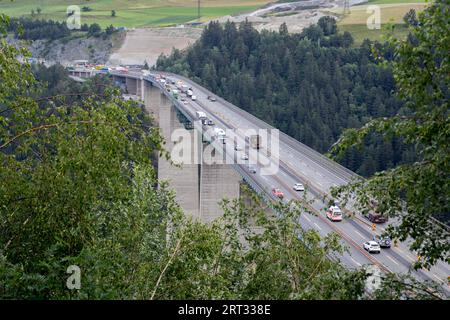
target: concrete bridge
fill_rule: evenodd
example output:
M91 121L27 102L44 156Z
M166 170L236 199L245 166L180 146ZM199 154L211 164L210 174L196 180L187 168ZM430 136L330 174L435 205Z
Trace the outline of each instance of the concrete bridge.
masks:
M429 279L440 282L448 294L447 278L450 273L449 265L441 261L429 270L410 271L418 256L408 248L408 241L390 249L383 250L382 254L375 256L362 249L362 243L372 239L373 235L379 235L385 230L385 226L379 225L375 231L369 222L350 206L345 209L345 219L338 223L329 221L324 213L330 199L330 188L347 183L358 176L354 173L283 133L279 133L278 150L266 158L271 166L275 161L279 169L272 174L263 174L264 166L258 162L255 171L250 170L249 165L235 162L228 164L205 164L204 151L212 146L217 154L224 156L236 153L232 143L221 144L208 135L201 123L197 122L196 111L203 111L214 121L216 126L224 130L244 128L272 130L271 126L217 96L217 102L212 102L207 99L212 93L190 80L177 75L166 74L173 80L182 81L193 89L198 99L185 104L168 92L154 75L145 75L141 72L112 72L110 74L116 83L126 88L129 94L135 95L144 102L146 108L155 118L167 143L166 148L170 151L180 143L177 135L174 140L173 133L178 129L191 133L191 145L197 146L190 151L189 158L199 160L176 168L163 159L159 159L158 168L159 179L169 180L171 187L175 189L178 202L186 212L203 221L208 222L221 215L222 211L218 202L225 197L232 199L240 196L240 185L244 180L256 191L270 200L279 200L272 192L273 186L281 189L285 195L283 201L298 200L308 200L309 209L313 214L306 213L301 215L300 222L305 229L315 229L322 237L331 232L339 234L349 251L338 257L347 268L358 268L364 265L375 265L385 272L405 273L410 272L419 279ZM300 181L307 188L303 195L293 190L292 186ZM239 135L235 138L241 146L245 146L245 139ZM256 155L249 150L250 161ZM259 160L261 149L256 156ZM192 132L201 133L196 135Z

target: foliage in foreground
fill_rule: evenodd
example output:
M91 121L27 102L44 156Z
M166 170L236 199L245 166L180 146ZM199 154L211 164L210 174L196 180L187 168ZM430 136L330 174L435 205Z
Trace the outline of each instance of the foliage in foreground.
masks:
M256 197L254 207L237 202L224 202L225 216L214 224L206 225L186 218L174 200L174 196L163 182L157 182L150 155L162 152L162 142L157 130L149 127L151 121L136 104L120 100L119 93L102 85L74 100L65 100L55 96L39 98L39 93L46 92L34 78L28 65L16 61L18 51L1 39L0 64L0 204L0 298L47 299L243 299L352 299L367 298L364 289L365 271L346 271L339 263L329 259L330 254L344 250L335 234L322 239L315 231L304 231L297 220L302 211L278 204L272 208L281 213L275 218L269 217ZM69 291L66 286L67 269L72 264L81 268L81 289ZM406 298L407 294L402 283L395 290L374 292L371 298ZM424 290L423 298L434 297Z
M350 194L356 194L358 203L362 207L366 206L370 198L376 199L380 205L378 210L385 215L399 218L397 225L391 225L388 232L402 241L410 237L414 240L410 246L423 258L415 267L434 265L438 259L450 263L450 234L447 226L443 226L436 218L448 221L450 209L450 126L449 107L450 93L449 89L450 79L450 34L449 30L450 6L447 0L437 1L418 15L418 21L411 13L408 18L411 32L407 40L389 39L395 54L392 64L394 76L397 84L399 97L406 101L405 108L392 117L374 119L360 129L348 129L331 151L339 157L349 148L361 145L366 137L374 131L388 139L394 136L401 137L408 143L416 146L418 153L418 160L411 164L400 165L392 169L380 172L368 180L358 180L345 187L336 189L334 193L346 197Z

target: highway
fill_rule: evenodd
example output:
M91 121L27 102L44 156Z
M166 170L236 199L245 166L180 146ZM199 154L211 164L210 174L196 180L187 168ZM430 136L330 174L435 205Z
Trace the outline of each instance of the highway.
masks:
M370 254L363 249L362 244L366 241L371 240L374 234L380 235L386 227L378 224L376 231L372 230L371 223L357 212L353 218L345 214L342 222L332 222L326 218L325 211L328 206L328 199L324 199L329 193L331 187L346 184L356 177L356 174L292 138L280 132L279 155L276 159L279 163L279 169L277 173L272 175L261 175L262 166L258 164L252 166L256 168L256 173L251 173L248 169L248 164L239 164L240 170L246 178L264 192L267 197L276 200L271 191L275 187L281 189L285 196L283 201L297 200L302 201L312 214L306 213L301 216L300 222L305 229L315 229L322 237L334 231L341 236L343 242L348 248L348 252L338 256L342 263L350 269L359 268L364 265L374 265L384 272L409 273L422 280L433 280L441 284L448 297L450 292L447 278L450 274L450 266L443 262L439 262L429 270L414 271L410 268L417 259L417 255L408 249L407 243L401 243L388 249L382 249L381 254ZM176 103L177 107L191 119L196 120L196 111L202 111L215 122L215 126L224 129L275 129L266 123L228 102L188 79L177 75L164 74L169 78L175 81L180 81L192 88L197 98L196 102L186 97L188 104ZM235 151L232 143L228 143L225 152L234 155L237 151L237 160L244 151L250 156L250 162L257 161L251 150ZM306 186L306 193L293 191L293 185L300 182ZM237 139L238 145L245 146L245 138L238 133ZM170 99L174 98L159 84L161 88ZM209 100L208 96L215 96L218 100L214 102ZM155 79L151 78L151 82L155 83ZM269 161L274 161L273 156ZM175 85L171 87L176 90Z

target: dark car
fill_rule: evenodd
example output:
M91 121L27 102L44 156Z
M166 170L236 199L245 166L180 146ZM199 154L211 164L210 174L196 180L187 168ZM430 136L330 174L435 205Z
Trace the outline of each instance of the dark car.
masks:
M212 126L215 124L210 118L207 122L207 125Z
M369 212L366 216L368 220L374 223L384 223L388 221L388 217L380 214L378 213Z
M390 248L391 246L391 239L387 236L379 236L375 235L374 237L373 235L373 241L377 242L380 246L380 247L385 248Z

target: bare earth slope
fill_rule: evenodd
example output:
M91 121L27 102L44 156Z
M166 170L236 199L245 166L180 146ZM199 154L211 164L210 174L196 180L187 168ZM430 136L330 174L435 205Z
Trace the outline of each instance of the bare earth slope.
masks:
M172 48L183 49L197 40L201 36L202 29L198 28L177 28L157 28L135 29L129 31L121 48L110 56L109 64L114 65L130 65L143 64L146 60L151 67L154 64L161 53L167 54L171 52Z

